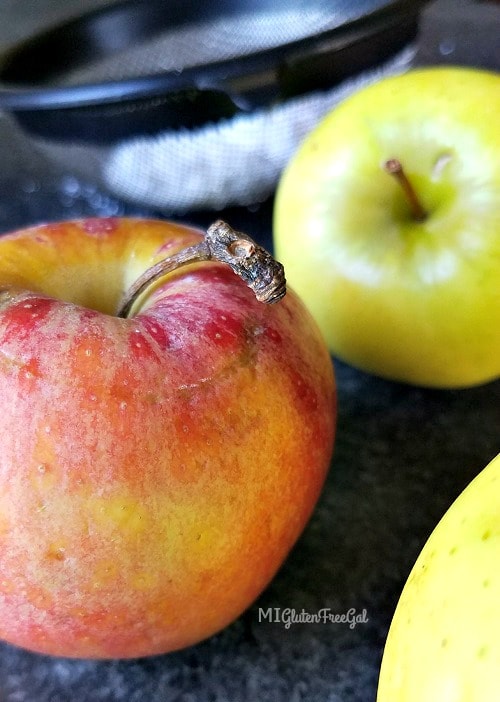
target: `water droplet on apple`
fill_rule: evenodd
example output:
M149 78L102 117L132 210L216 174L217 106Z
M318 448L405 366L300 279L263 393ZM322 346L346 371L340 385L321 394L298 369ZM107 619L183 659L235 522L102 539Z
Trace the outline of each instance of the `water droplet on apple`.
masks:
M90 401L95 402L97 400L97 396L93 393L89 396Z
M277 330L271 327L267 327L265 331L265 334L267 338L276 343L280 343L282 341L282 337L281 336Z
M26 309L30 309L32 308L32 304L31 303L27 303L23 305L23 308Z
M44 430L46 434L50 434L51 432L51 427L48 425L47 424L44 428Z

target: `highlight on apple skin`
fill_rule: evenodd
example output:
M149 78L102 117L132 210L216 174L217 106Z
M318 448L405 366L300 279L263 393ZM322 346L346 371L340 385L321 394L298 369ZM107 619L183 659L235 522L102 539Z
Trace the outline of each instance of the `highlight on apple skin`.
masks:
M500 179L500 74L455 67L434 67L384 79L359 91L339 105L309 134L282 174L275 203L274 232L276 255L286 267L288 281L312 311L333 354L366 371L396 381L438 388L465 387L487 382L500 377L500 230L499 207Z
M0 639L44 654L93 658L128 658L163 653L191 645L222 629L251 604L273 577L306 525L324 483L332 452L336 414L334 374L330 356L315 322L293 291L271 307L257 301L252 291L225 265L209 262L181 268L156 284L126 320L114 314L122 294L150 265L203 239L196 229L167 222L125 219L94 219L40 226L0 237Z

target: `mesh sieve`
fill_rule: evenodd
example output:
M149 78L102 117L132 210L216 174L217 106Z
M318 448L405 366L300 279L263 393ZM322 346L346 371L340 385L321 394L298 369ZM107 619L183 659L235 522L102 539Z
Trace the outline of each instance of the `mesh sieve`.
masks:
M23 129L31 134L37 147L71 173L76 172L93 179L124 198L172 212L262 201L272 190L283 167L307 131L343 96L381 75L406 69L411 63L411 49L403 51L415 37L419 10L426 0L307 0L253 0L217 0L205 4L176 0L126 0L88 14L45 32L0 58L0 107L11 111Z

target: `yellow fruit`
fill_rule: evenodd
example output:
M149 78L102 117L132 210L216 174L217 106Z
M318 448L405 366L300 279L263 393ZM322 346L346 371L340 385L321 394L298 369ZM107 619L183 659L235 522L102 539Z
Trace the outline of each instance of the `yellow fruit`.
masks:
M284 172L277 193L274 222L275 250L286 269L288 282L309 306L334 354L367 371L399 381L435 387L462 387L487 381L500 376L500 128L500 75L483 71L450 67L418 70L377 82L347 99L311 132ZM402 188L383 166L392 159L400 161L427 215L422 219L413 214Z
M385 647L379 683L377 702L498 702L500 698L500 453L470 484L448 510L427 541L412 570L396 609Z

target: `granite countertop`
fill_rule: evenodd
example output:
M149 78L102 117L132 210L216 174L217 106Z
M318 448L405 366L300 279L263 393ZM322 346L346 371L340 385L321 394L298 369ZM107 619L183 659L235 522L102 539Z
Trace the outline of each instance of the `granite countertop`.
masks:
M464 487L500 450L500 381L469 390L443 391L416 388L385 381L358 371L334 359L338 385L339 416L335 452L325 488L308 527L276 577L263 594L236 622L212 638L181 652L142 660L94 662L47 658L0 643L0 702L170 701L183 702L372 702L375 698L378 673L385 638L398 597L413 562L439 518ZM32 152L29 142L8 117L0 114L0 232L42 221L91 215L157 214L122 202L66 171L59 170ZM342 624L295 624L287 628L282 624L259 620L260 609L287 608L314 613L326 608L335 613L366 610L367 621L352 628ZM0 48L35 27L42 3L0 0ZM272 200L252 209L236 208L221 214L237 228L246 229L263 243L270 245ZM470 25L452 36L459 59L462 50L465 64L494 66L491 58L470 45ZM435 21L422 62L448 60ZM76 9L81 2L46 0L45 21ZM214 213L188 213L184 220L204 225L214 219Z

